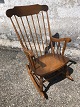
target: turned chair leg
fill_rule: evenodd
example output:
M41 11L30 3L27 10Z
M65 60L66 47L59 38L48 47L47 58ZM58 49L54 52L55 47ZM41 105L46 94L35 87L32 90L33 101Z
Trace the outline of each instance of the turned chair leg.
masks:
M43 77L40 77L40 91L43 92Z
M68 68L69 67L65 66L66 74L66 78L67 78L72 81L74 81L74 80L70 75L69 70L68 72Z
M42 96L43 96L44 99L45 97L43 90L43 79L44 78L40 77L40 86L38 85L37 84L34 77L33 76L30 69L29 69L28 65L26 65L28 70L29 75L34 85L40 94Z

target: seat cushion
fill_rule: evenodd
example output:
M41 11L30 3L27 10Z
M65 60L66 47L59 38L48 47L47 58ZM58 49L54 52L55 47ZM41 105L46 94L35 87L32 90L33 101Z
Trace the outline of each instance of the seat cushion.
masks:
M69 58L66 57L58 54L52 55L54 54L48 54L44 55L38 58L37 61L38 64L36 64L36 68L35 73L40 76L46 76L44 75L49 74L55 72L66 65L69 61Z

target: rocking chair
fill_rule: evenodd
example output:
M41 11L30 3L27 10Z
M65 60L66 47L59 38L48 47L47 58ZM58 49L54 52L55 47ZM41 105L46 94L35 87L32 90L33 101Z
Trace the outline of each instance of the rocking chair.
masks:
M56 76L60 74L61 72L66 77L71 80L73 80L73 78L71 77L67 68L67 64L69 61L69 57L68 59L65 55L64 57L64 52L66 48L66 44L69 42L71 42L71 39L69 38L56 38L52 37L51 30L50 32L50 27L48 13L48 6L46 5L41 5L35 4L37 5L23 6L16 6L12 9L8 9L6 12L6 14L10 19L11 21L18 38L22 46L24 53L25 53L28 60L28 62L26 66L28 70L28 72L35 86L40 93L41 95L45 97L44 92L44 83L50 79L54 78L52 76L49 78L48 79L46 78L45 77L52 74L52 73L56 74L53 76ZM47 51L49 44L51 47L48 51L49 52L45 54L45 48Z

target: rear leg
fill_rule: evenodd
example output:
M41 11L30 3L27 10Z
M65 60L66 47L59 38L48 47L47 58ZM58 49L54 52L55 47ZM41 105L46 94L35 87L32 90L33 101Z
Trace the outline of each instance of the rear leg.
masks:
M66 75L65 73L66 77L67 78L72 81L74 81L74 80L70 75L67 65L63 68L66 70Z

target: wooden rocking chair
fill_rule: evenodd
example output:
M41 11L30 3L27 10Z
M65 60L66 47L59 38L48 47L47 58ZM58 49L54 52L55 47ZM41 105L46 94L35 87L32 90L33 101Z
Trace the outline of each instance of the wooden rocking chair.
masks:
M72 40L69 38L53 38L50 29L50 27L48 15L48 6L46 5L41 5L35 4L37 5L23 6L17 6L12 9L8 9L6 12L6 14L10 19L14 28L18 38L22 46L24 53L25 53L28 60L28 64L26 65L28 70L28 72L34 84L40 93L41 95L45 97L44 92L44 82L45 82L52 78L53 77L46 79L45 77L54 73L56 77L56 75L62 73L66 77L71 80L73 80L73 78L71 77L67 68L67 63L69 62L69 58L68 58L64 56L64 52L66 48L66 44ZM50 44L51 48L48 52L49 53L45 54L45 50Z

